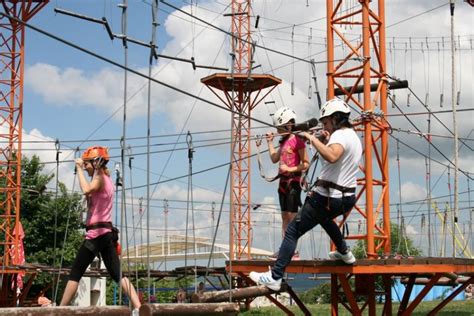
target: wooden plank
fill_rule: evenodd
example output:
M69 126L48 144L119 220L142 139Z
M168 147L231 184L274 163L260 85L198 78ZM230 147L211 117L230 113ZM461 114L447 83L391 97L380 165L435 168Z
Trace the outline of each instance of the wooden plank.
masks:
M82 315L86 316L88 315L93 316L97 315L106 316L110 315L111 316L130 316L131 312L131 309L125 306L90 306L86 307L70 306L60 306L56 307L26 307L4 308L0 308L0 315L34 316L51 315L55 316L74 315Z

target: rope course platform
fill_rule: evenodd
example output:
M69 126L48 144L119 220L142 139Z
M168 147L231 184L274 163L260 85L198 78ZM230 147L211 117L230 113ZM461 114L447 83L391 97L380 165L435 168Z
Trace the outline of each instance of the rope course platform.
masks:
M232 74L228 73L216 73L201 79L201 82L208 86L221 90L226 91L232 91L232 84L234 84L236 89L240 86L244 86L247 92L252 91L256 91L276 86L282 82L282 80L271 75L265 74L240 74L236 73Z
M391 315L392 311L391 282L393 277L402 277L402 283L406 284L406 288L398 310L398 315L410 315L430 290L437 285L446 285L459 286L456 290L431 311L428 315L434 315L466 288L470 284L474 284L474 259L426 257L416 257L418 258L397 259L393 258L383 259L358 259L354 265L347 265L341 262L328 260L308 260L292 261L286 268L286 273L307 274L331 274L331 303L333 312L337 312L339 303L354 315L361 315L367 307L369 315L375 315L376 296L384 296L384 315ZM250 260L246 261L238 260L239 261L226 262L227 270L231 271L252 284L247 275L252 271L258 271L263 272L268 270L268 266L273 264L273 261ZM413 288L415 284L425 285L422 290L413 301L409 301ZM383 291L376 291L375 283L377 277L382 277L384 285ZM361 306L359 299L365 296L365 300ZM353 286L348 282L352 279L355 281ZM308 314L302 309L303 313Z

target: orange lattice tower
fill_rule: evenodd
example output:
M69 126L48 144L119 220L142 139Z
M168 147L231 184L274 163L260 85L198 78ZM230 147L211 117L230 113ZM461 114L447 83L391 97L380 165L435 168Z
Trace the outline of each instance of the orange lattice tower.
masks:
M377 250L382 249L384 253L390 254L390 239L388 145L388 132L390 127L383 117L375 113L387 113L387 87L385 45L385 23L384 0L373 1L367 0L358 1L360 5L355 7L348 14L344 7L344 1L327 0L328 80L328 99L333 98L336 90L342 95L346 101L362 111L362 119L357 128L363 132L364 155L362 171L364 175L359 181L360 187L358 199L365 194L365 203L357 203L355 209L366 219L367 234L348 236L352 239L365 239L367 243L367 254L369 258L377 258ZM352 38L347 38L343 32L342 27L348 25L352 26L351 33L353 37L360 30L360 40L356 41ZM335 55L336 40L348 49L341 50L348 55ZM362 85L363 97L360 101L355 93ZM349 89L343 86L342 81L351 82ZM334 59L343 59L336 63Z
M251 39L250 12L251 7L250 0L232 0L232 22L231 31L233 35L232 41L233 59L233 71L229 73L216 73L200 80L230 109L235 112L232 116L232 124L231 147L232 155L231 170L230 215L232 226L230 234L230 260L250 259L251 239L251 176L251 164L250 157L251 153L250 134L251 122L249 118L253 109L282 81L274 76L263 74L252 74L253 54L253 47ZM219 92L217 90L223 91L224 96ZM265 89L265 93L260 93Z
M9 269L18 263L18 259L24 255L18 252L22 250L19 230L21 229L20 220L21 170L21 154L23 107L24 61L25 26L15 19L26 22L45 6L50 1L16 0L1 0L3 14L0 19L1 36L0 41L0 54L1 58L0 69L0 120L1 124L0 141L1 145L0 152L0 226L1 242L3 246L2 269L3 279L1 291L1 306L13 306L17 299L16 295L8 296L8 292L11 287L9 282L12 278L5 278L6 274L12 273L17 274L19 269Z

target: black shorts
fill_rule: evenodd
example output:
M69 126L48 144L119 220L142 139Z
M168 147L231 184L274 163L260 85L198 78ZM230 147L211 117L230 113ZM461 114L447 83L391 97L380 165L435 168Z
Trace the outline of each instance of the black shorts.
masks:
M281 209L282 212L286 212L297 213L299 208L302 204L300 194L301 196L301 187L298 181L292 181L287 185L283 184L285 190L278 189L279 200Z
M110 232L96 238L84 241L79 250L70 272L69 280L79 282L87 268L97 255L100 254L112 279L118 283L120 279L120 261L116 249L115 238L114 233Z

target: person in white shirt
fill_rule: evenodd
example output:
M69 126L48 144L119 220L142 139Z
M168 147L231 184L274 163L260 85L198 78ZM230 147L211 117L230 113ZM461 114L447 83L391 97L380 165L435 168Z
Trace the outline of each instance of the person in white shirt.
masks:
M280 288L283 275L286 267L290 263L299 238L318 224L322 226L338 249L329 253L329 257L334 260L342 260L347 264L355 263L355 258L347 246L339 228L333 219L350 211L355 204L356 176L360 159L362 155L362 145L349 120L350 112L349 106L342 100L335 98L328 101L322 106L319 120L323 126L323 130L318 138L307 132L301 133L314 147L319 153L322 163L321 173L303 207L299 221L294 220L289 224L280 248L279 256L274 265L267 273L250 272L249 277L258 284L264 285L277 292Z

